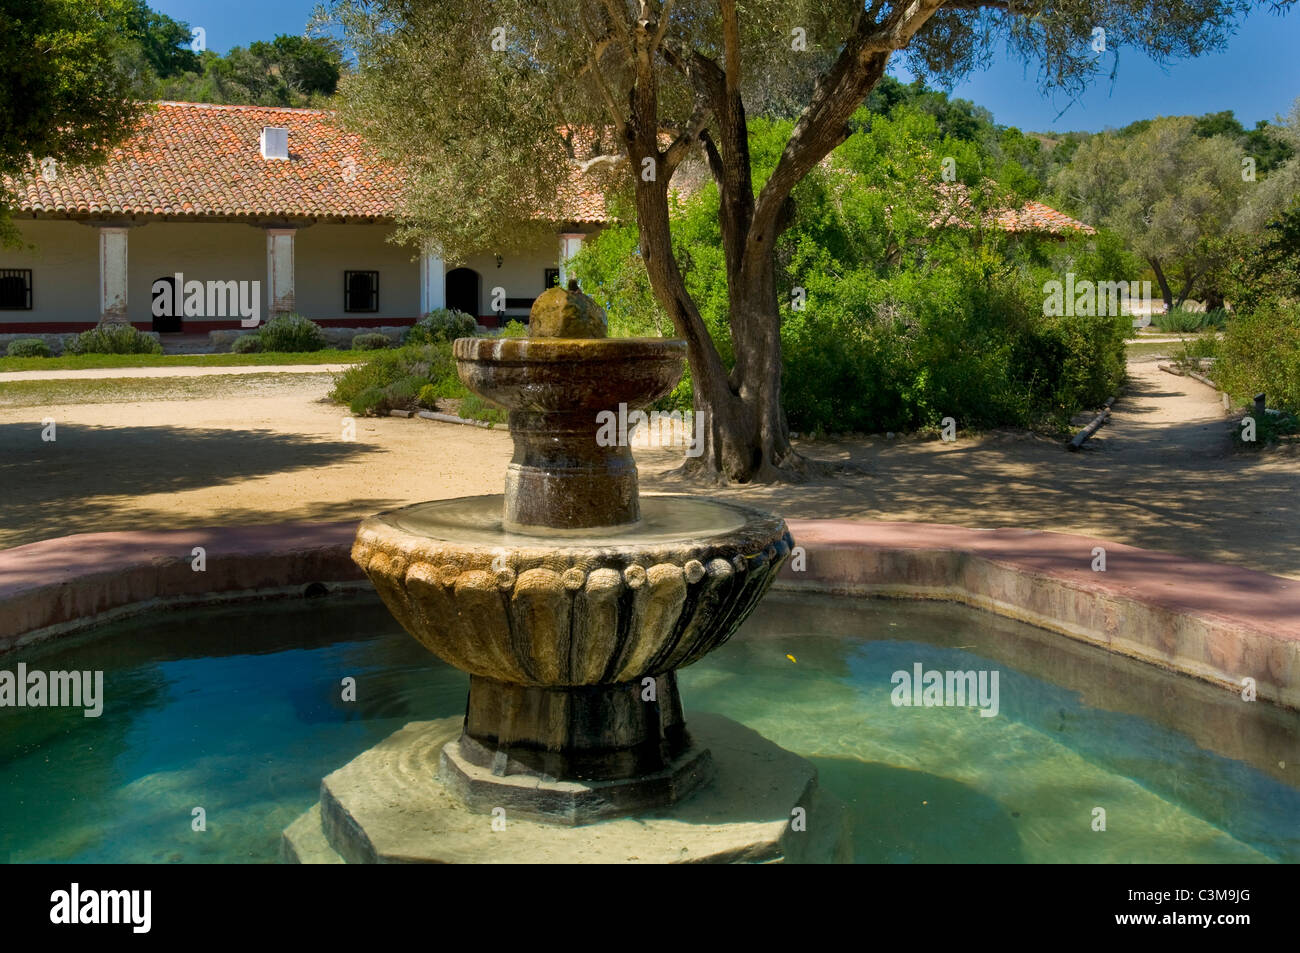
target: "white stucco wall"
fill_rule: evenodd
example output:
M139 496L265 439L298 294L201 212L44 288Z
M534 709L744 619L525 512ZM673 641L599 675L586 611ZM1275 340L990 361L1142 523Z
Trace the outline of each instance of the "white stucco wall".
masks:
M356 224L340 225L318 224L297 229L294 241L296 310L310 318L346 322L353 319L413 319L420 314L420 265L413 249L387 242L393 226ZM147 222L128 230L128 319L134 324L150 326L153 281L181 272L186 280L259 281L264 320L267 316L267 250L265 229L245 224L193 222ZM0 249L0 268L30 268L33 272L33 310L0 312L0 324L55 322L93 323L99 319L99 228L65 220L20 220L17 227L34 249L23 251ZM505 255L499 268L492 254L473 256L463 264L481 275L477 317L492 316L493 289L503 287L507 298L536 298L544 289L544 269L558 267L560 244L558 234L533 252ZM344 310L344 272L350 269L379 271L379 311L349 313ZM226 322L238 328L239 318L206 318L196 320ZM527 308L507 309L507 317L526 316Z
M393 230L390 225L341 225L317 224L298 231L295 242L297 308L299 312L314 319L378 318L417 318L419 314L419 263L414 249L393 244L386 240ZM344 310L344 271L379 271L378 311L349 313Z
M186 281L260 281L262 317L266 318L266 239L264 230L243 224L164 222L152 222L129 230L129 285L128 316L131 323L149 325L152 321L152 286L154 281L181 272ZM240 326L237 318L206 318L189 320L224 320L232 329Z
M0 310L0 325L34 322L96 322L99 317L99 246L98 229L67 221L20 220L16 223L25 241L36 246L28 252L0 248L0 268L32 269L32 311Z

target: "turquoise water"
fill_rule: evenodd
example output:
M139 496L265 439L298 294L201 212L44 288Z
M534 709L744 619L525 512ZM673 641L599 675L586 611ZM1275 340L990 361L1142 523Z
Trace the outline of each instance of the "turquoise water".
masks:
M687 711L719 711L815 762L824 784L853 814L856 859L866 862L1256 862L1300 860L1300 716L981 613L943 605L834 600L775 594L732 642L679 676ZM0 669L104 669L106 702L101 718L84 718L80 709L0 709L0 860L15 862L271 862L277 858L280 831L316 801L320 778L408 722L461 713L468 679L429 655L370 597L342 597L159 614L109 626L82 638L0 657ZM891 703L892 674L920 663L925 670L997 671L999 714L983 718L976 707L900 707ZM356 702L342 700L344 678L356 679ZM194 831L194 808L203 808L207 830ZM1094 830L1097 808L1105 810L1106 830Z

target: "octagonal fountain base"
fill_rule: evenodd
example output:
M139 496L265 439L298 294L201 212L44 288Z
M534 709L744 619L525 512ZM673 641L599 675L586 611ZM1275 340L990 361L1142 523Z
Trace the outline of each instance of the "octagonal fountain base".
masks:
M284 831L281 858L290 863L506 863L849 862L851 854L847 813L839 802L819 788L813 765L738 723L716 714L695 714L690 722L694 743L686 752L707 750L713 773L692 795L669 807L583 826L532 819L513 809L509 801L472 810L438 774L444 750L462 735L462 718L410 723L322 780L321 801ZM601 782L562 782L571 797L599 791ZM518 783L533 786L549 782L519 775Z

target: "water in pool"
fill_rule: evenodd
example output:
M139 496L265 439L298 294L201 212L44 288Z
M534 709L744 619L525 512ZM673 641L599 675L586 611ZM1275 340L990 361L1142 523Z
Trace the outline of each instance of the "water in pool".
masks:
M815 762L825 787L851 808L856 860L863 862L1292 862L1300 860L1300 716L974 610L938 604L855 601L774 593L736 639L679 675L687 712L716 710ZM353 596L284 603L261 603L149 616L105 627L83 637L0 656L0 669L104 670L105 705L100 718L84 718L81 709L0 708L0 860L15 862L274 862L281 830L316 801L320 778L408 722L462 713L468 678L429 655L371 597ZM998 713L986 718L977 707L895 706L896 673L919 665L925 670L998 673ZM343 701L343 679L355 679L356 701ZM207 830L195 831L195 808L203 810Z

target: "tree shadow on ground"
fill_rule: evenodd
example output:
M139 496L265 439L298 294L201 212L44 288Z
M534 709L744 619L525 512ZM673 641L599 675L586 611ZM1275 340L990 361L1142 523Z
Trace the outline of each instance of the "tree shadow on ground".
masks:
M69 423L58 427L55 441L43 442L39 423L0 424L0 537L24 542L76 533L147 527L177 527L213 524L212 513L189 514L168 509L143 510L130 498L229 485L278 473L315 470L344 464L384 449L362 443L261 430L200 429L163 425L155 426L96 427ZM355 512L382 508L397 501L378 498L343 502L314 502L305 494L300 501L271 513L251 509L223 510L219 522L229 525L348 518Z

